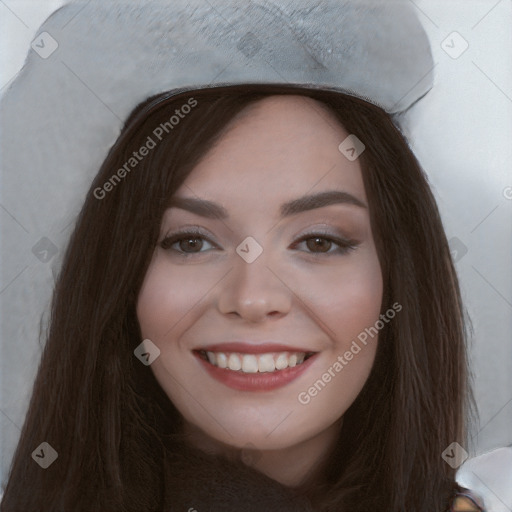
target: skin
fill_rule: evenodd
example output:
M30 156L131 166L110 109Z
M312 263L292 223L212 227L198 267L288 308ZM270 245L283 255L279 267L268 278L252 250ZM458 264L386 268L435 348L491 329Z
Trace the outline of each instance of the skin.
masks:
M343 415L362 389L373 364L378 341L376 336L305 406L298 401L299 393L307 391L349 348L359 333L379 320L383 289L381 270L374 243L359 160L349 161L337 148L349 134L322 104L301 96L271 96L248 107L230 123L218 142L195 167L175 196L208 199L227 209L227 219L210 219L177 207L168 208L162 219L160 237L138 298L137 313L142 335L159 347L161 354L150 366L157 380L184 418L193 443L204 449L229 454L240 452L258 469L281 483L293 486L316 472L339 434ZM312 365L295 380L276 390L261 392L234 390L211 378L191 350L230 340L261 342L269 340L291 346L305 347L318 353ZM336 203L281 217L280 205L300 197L326 191L345 191L363 204ZM177 242L170 248L161 248L160 241L186 227L199 227L209 240L195 240L195 253L188 243ZM250 265L235 252L236 247L250 235L264 248L262 254ZM340 237L354 241L354 247L342 253L336 243L328 239ZM299 241L304 235L321 232L321 243Z

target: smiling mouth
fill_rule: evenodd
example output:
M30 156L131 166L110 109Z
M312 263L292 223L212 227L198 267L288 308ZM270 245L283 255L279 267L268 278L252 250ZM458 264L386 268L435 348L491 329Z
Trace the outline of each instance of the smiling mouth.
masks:
M317 352L273 352L258 354L249 354L233 352L228 352L197 350L196 353L205 361L216 367L241 373L253 374L260 373L276 373L286 369L295 367L302 364Z

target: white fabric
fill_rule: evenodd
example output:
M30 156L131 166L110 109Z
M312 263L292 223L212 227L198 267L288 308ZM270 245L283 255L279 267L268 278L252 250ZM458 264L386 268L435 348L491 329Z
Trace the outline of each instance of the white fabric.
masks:
M457 480L459 484L476 492L484 501L487 512L508 512L512 511L512 447L506 447L497 449L479 456L467 460L457 473Z

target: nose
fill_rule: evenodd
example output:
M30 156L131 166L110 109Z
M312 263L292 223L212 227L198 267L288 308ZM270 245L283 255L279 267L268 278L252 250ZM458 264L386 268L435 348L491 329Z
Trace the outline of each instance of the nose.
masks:
M256 323L271 319L281 318L290 312L292 301L292 292L276 273L267 266L265 259L261 257L252 263L248 263L237 256L233 269L229 274L218 298L218 309L222 314L243 319L251 323Z

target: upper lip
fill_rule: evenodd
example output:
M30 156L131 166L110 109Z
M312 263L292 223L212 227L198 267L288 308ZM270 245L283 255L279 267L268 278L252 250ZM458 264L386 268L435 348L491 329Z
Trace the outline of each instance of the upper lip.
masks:
M241 342L237 341L235 342L229 342L206 345L198 348L195 350L201 350L215 352L231 352L252 354L256 354L276 352L288 352L309 353L314 352L313 350L271 342Z

